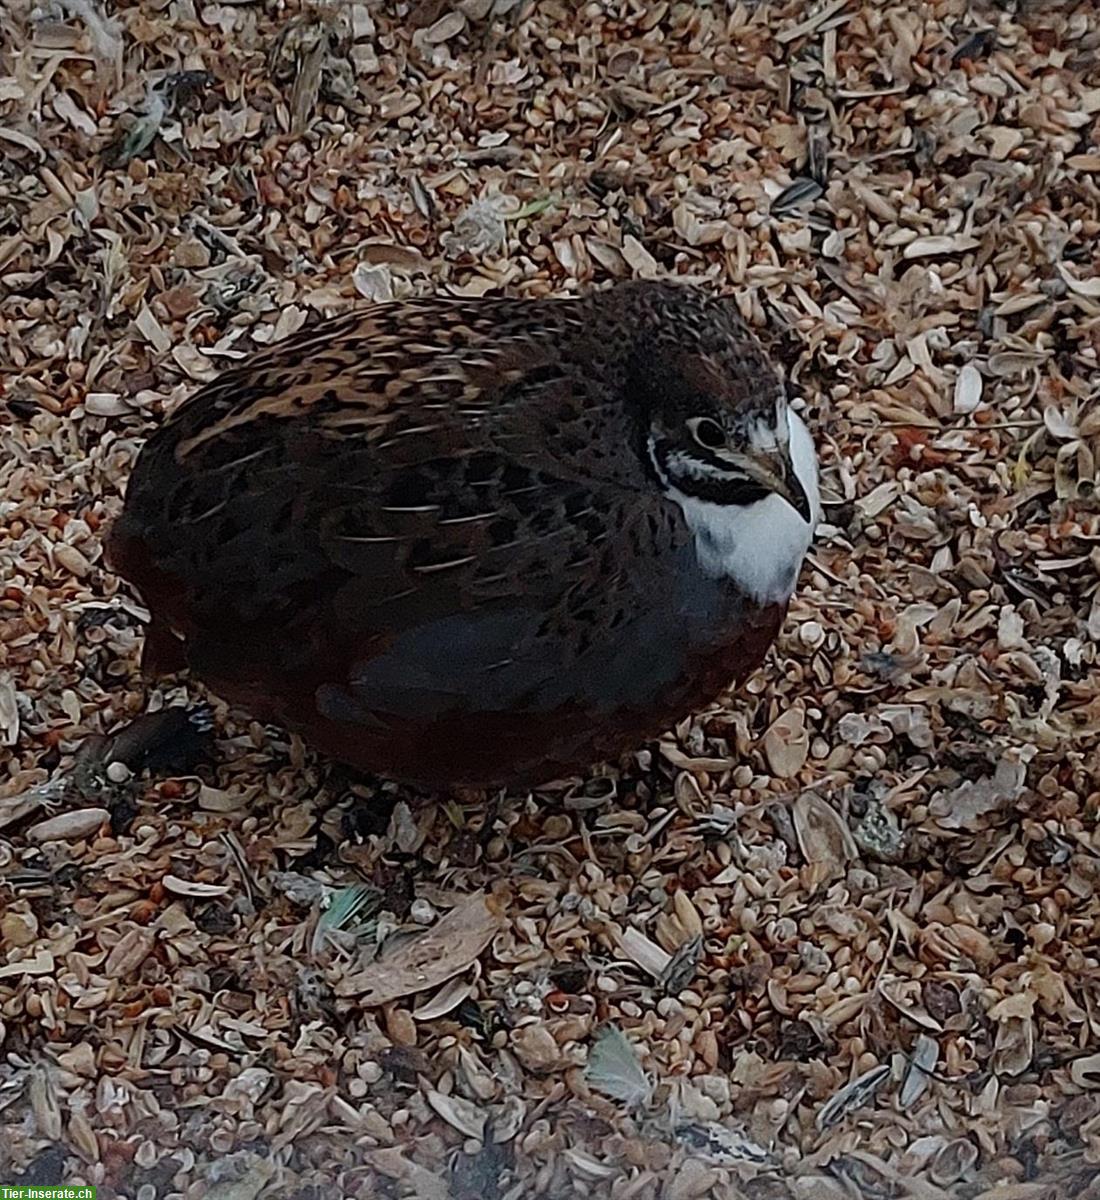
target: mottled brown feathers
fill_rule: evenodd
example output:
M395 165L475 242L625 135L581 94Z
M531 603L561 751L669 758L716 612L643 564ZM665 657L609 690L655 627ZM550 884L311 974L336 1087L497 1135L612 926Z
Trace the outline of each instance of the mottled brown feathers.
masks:
M630 284L576 301L423 299L383 305L323 323L246 360L197 392L151 437L139 458L109 551L154 612L155 654L170 665L173 641L196 674L261 717L297 729L321 748L368 768L428 783L501 783L555 773L653 733L759 662L782 613L752 611L741 597L696 578L684 520L653 480L643 446L649 406L685 404L702 389L745 418L774 406L779 382L730 302L672 284Z

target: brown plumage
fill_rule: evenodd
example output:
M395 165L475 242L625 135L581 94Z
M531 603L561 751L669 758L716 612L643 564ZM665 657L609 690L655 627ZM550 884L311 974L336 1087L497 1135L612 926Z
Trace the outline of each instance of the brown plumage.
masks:
M111 562L137 587L153 613L145 660L153 671L187 666L215 691L349 764L431 786L535 782L620 752L667 727L758 665L781 623L788 585L757 595L717 569L696 512L738 515L772 494L783 497L811 523L814 500L790 469L782 386L731 302L673 284L628 284L575 301L421 299L389 304L330 320L255 355L203 387L148 439L108 546Z

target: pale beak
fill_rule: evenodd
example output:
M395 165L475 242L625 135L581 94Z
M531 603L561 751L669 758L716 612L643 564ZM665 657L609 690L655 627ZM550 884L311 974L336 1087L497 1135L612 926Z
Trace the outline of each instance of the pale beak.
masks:
M812 524L813 518L810 502L793 469L787 449L778 447L770 452L757 451L732 453L728 451L722 455L760 486L786 500L807 524Z

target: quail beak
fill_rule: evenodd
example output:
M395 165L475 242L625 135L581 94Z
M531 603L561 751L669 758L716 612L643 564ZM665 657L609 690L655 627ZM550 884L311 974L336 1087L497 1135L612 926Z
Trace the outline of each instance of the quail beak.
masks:
M809 500L794 471L786 448L779 448L770 452L753 451L729 456L735 463L751 480L787 501L807 524L812 524L813 516Z

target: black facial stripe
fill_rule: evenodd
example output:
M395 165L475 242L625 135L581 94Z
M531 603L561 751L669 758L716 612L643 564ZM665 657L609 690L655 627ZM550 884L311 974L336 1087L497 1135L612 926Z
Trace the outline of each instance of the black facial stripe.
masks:
M730 463L697 442L691 446L691 457L697 461L721 472L727 472L731 470Z
M750 504L771 494L769 490L752 480L730 473L729 465L721 462L714 464L724 473L717 475L682 471L673 460L674 449L666 442L659 440L653 446L654 469L660 481L695 499L725 506ZM705 455L693 453L693 461L701 463L705 461Z
M672 481L679 491L695 499L723 506L747 505L763 499L772 494L768 489L753 481L744 478L730 477L684 477Z

